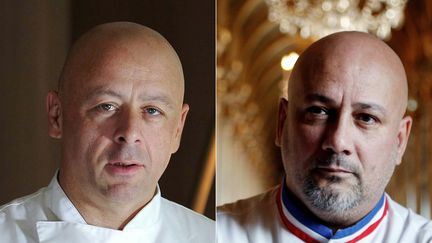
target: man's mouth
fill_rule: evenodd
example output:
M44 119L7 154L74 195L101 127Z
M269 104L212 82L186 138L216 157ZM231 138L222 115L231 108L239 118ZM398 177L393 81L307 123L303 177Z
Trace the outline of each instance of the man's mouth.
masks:
M111 162L106 165L106 167L109 173L113 175L133 175L144 167L143 165L137 162L133 161L114 161L116 162Z
M318 166L312 171L315 176L314 176L316 180L324 179L328 181L336 182L341 180L351 178L353 175L356 176L354 173L344 168L340 167L339 167Z
M352 172L344 168L340 167L335 167L321 166L317 166L316 170L317 170L329 173L352 173Z
M133 163L126 163L120 162L116 162L114 163L109 163L109 165L115 166L119 166L126 167L138 165L139 164Z

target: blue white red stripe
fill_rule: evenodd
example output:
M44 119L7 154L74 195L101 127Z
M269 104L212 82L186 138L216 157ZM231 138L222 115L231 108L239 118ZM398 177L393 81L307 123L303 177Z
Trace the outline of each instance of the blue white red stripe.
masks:
M306 242L326 242L330 240L334 240L344 242L356 242L366 237L376 230L388 212L388 203L384 194L375 207L361 220L354 225L344 229L338 230L334 235L331 229L320 223L318 219L305 212L301 211L298 205L294 201L289 199L286 185L283 182L278 191L276 200L281 221L288 230L302 240Z

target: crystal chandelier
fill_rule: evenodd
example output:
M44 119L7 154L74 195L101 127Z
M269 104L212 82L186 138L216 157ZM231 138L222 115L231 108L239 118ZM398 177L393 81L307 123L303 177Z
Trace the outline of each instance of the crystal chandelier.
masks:
M332 33L345 30L354 30L372 33L382 39L388 39L391 35L391 29L399 27L402 24L404 16L404 9L408 0L266 0L269 10L269 20L279 24L280 31L292 35L299 33L301 37L306 38L312 37L317 39Z

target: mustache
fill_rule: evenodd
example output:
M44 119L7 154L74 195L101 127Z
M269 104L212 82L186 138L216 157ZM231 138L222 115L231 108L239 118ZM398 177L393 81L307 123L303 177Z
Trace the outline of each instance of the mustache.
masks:
M320 167L337 167L347 171L349 171L355 175L355 176L359 177L360 173L360 169L358 165L354 162L351 161L347 156L340 154L326 154L314 160L313 163L312 169L317 169Z

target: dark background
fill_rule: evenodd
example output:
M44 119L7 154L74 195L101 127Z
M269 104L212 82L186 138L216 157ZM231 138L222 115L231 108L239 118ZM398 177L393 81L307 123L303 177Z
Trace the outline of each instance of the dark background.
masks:
M59 142L48 137L45 110L45 96L48 90L56 88L57 80L67 52L73 42L81 35L95 25L115 21L130 21L143 24L157 30L171 43L178 53L182 62L185 76L186 86L185 102L191 105L179 151L174 154L168 167L160 182L162 194L169 199L191 208L196 193L201 173L204 166L214 130L215 110L215 6L213 1L162 1L150 0L102 1L64 0L39 1L7 0L2 2L0 13L0 27L2 31L0 41L0 100L2 108L0 114L0 153L2 157L0 164L0 205L15 198L31 193L48 184L58 166L59 158ZM213 179L213 186L209 196L205 214L214 219L215 196Z

